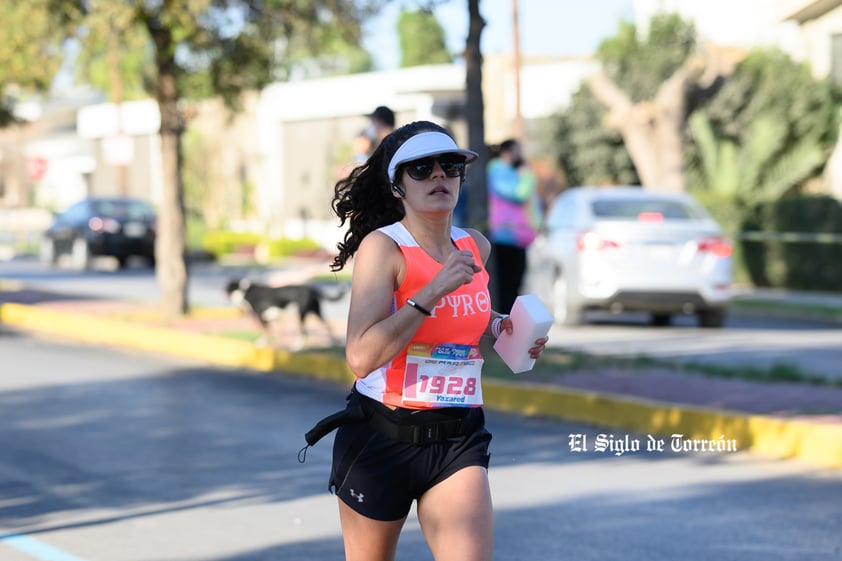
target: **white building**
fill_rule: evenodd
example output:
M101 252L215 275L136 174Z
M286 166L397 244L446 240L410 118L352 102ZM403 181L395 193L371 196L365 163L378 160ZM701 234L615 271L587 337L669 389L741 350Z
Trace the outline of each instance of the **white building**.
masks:
M795 23L799 26L802 47L805 59L809 60L815 76L819 78L828 77L838 84L842 79L842 0L781 0L779 13L786 21ZM842 129L838 141L825 169L825 180L829 190L836 198L842 199Z
M418 119L434 120L451 128L461 144L467 144L467 132L464 120L465 68L459 64L425 66L271 85L262 92L256 109L259 172L256 176L259 200L260 222L271 225L290 238L305 234L332 248L341 234L330 212L336 168L348 162L341 157L348 154L350 142L368 122L365 115L379 105L387 105L395 111L398 125ZM526 64L521 74L521 113L526 121L547 117L563 109L585 76L597 68L593 60L578 60ZM515 75L513 66L504 60L491 58L484 66L484 93L486 137L489 143L498 142L513 134Z
M800 51L804 59L809 61L815 76L820 78L829 77L837 81L842 80L842 1L838 0L778 0L778 15L782 20L797 25L799 30Z

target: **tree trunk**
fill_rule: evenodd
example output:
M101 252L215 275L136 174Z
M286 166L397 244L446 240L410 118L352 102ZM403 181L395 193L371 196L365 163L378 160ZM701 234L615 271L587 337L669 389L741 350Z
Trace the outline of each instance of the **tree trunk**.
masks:
M171 319L187 313L187 273L183 189L180 176L181 166L181 138L183 130L183 120L178 108L179 94L176 79L176 68L171 30L159 26L157 21L151 21L148 26L156 46L156 59L158 71L156 85L156 96L161 116L161 140L163 179L163 198L159 213L156 243L156 272L161 295L161 313L164 318Z
M464 56L466 63L466 116L469 138L469 147L480 155L470 166L470 173L465 188L468 188L468 216L467 221L470 226L484 232L488 231L488 210L486 176L487 151L485 141L484 118L484 101L482 89L482 65L483 61L480 45L480 39L485 23L479 11L479 0L468 0L469 18L469 29Z
M690 112L690 100L693 93L702 93L709 97L720 87L725 77L732 74L736 64L744 54L740 51L730 51L726 49L711 48L706 61L698 56L691 57L660 86L654 99L635 103L600 70L587 81L594 95L609 109L608 124L620 131L644 187L654 190L677 192L683 192L686 188L686 176L683 157L683 133L687 117Z
M662 85L654 100L635 103L602 72L598 72L590 78L588 83L595 96L609 109L608 124L620 131L644 187L654 190L678 192L685 190L685 181L683 165L682 134L684 123L684 110L686 103L679 76L675 75Z
M683 151L683 135L688 113L688 100L691 90L696 84L699 75L692 65L685 64L660 86L654 101L655 121L658 125L655 132L655 146L658 156L658 179L666 191L681 192L686 191L686 178Z

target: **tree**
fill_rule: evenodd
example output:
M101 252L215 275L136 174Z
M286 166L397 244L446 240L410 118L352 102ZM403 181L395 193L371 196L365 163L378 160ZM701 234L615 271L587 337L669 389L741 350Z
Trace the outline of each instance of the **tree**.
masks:
M398 34L400 42L401 58L401 67L408 67L428 64L451 63L453 58L446 48L444 31L430 8L423 8L413 11L402 9L398 21Z
M595 97L587 85L583 84L573 96L569 108L556 118L553 146L555 150L558 164L565 173L567 183L572 186L590 185L594 186L615 184L636 185L640 183L636 170L619 131L603 125L604 106Z
M697 52L694 26L673 14L662 14L652 18L647 37L640 39L635 25L623 23L617 36L600 44L599 56L604 68L587 81L592 93L608 108L607 125L620 131L643 185L650 188L671 191L684 191L686 184L682 148L685 121L699 100L709 98L732 72L736 61L735 53L728 50L710 47L704 55Z
M301 60L301 52L314 53L326 45L336 45L339 36L349 44L359 44L361 22L389 0L323 0L308 2L293 0L195 0L191 2L128 0L119 3L102 0L39 0L51 23L45 27L62 30L65 37L86 38L85 49L102 50L111 35L124 36L141 29L150 63L137 65L144 77L143 84L156 98L161 114L161 136L164 192L159 219L159 241L156 249L163 315L171 317L187 311L187 267L185 259L184 191L181 176L181 139L193 100L214 95L221 97L235 109L241 92L259 88L271 80L286 79ZM487 211L484 176L485 146L483 117L481 57L479 41L484 22L479 14L479 0L469 0L470 26L465 55L467 66L466 80L470 145L482 155L472 171L474 223L484 224ZM112 18L95 17L103 7L116 10ZM89 60L108 61L104 53L86 52ZM429 9L438 1L421 2ZM55 26L59 13L62 17L62 27ZM101 62L100 68L115 68Z
M755 49L742 61L717 95L689 118L689 129L692 142L688 144L688 185L695 195L716 213L720 221L738 231L774 230L778 222L777 215L784 200L800 193L807 182L820 174L835 144L839 125L838 94L827 80L815 80L806 64L797 64L786 54L776 49ZM748 274L756 286L772 286L776 271L789 271L793 256L782 257L791 247L744 239L739 247ZM805 246L795 251L815 257L815 247ZM803 223L796 230L811 231L812 224ZM788 208L799 204L788 202Z
M747 206L773 201L820 173L836 141L839 120L837 96L828 81L813 79L808 65L795 63L786 53L776 49L755 49L737 66L734 73L716 96L692 115L689 122L693 142L688 159L691 163L690 185L697 190L712 192L718 196L735 199L740 205Z
M76 14L72 11L68 12L54 0L32 0L26 3L15 0L0 0L0 62L0 128L14 123L13 108L16 97L28 93L44 92L49 89L63 61L61 34L55 33L56 29L62 30Z
M158 104L161 116L163 200L159 210L159 225L156 251L157 275L161 293L161 310L164 317L174 317L188 310L184 194L181 175L182 163L181 137L185 129L189 101L217 94L232 108L236 108L241 92L258 89L280 76L288 76L302 51L316 53L321 45L333 44L339 36L352 43L359 42L362 21L381 5L383 0L323 0L307 2L292 0L196 0L192 2L128 0L121 3L91 0L47 0L71 16L73 36L90 38L86 44L93 50L108 45L107 38L113 35L124 36L143 30L152 63L147 85ZM107 8L110 17L100 17Z
M112 103L119 104L126 100L139 99L147 97L155 72L152 49L146 30L136 18L134 13L119 2L101 2L85 16L84 26L74 38L80 45L79 53L74 61L77 79L107 93Z

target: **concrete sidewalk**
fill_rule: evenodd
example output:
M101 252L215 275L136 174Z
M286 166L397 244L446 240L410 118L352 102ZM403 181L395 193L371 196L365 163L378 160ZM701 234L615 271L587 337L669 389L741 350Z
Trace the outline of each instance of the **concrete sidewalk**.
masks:
M710 443L725 439L738 441L739 449L779 458L791 458L823 466L842 469L842 387L710 378L650 368L643 372L601 367L594 371L538 379L528 376L513 376L511 380L485 379L483 383L485 402L491 408L528 415L545 416L610 428L670 437L674 434ZM209 310L166 324L159 320L152 306L118 301L87 299L23 289L3 291L0 286L0 324L94 344L123 346L186 357L215 364L312 377L349 385L353 379L338 348L295 352L257 347L250 341L230 337L232 332L253 330L253 324L234 310ZM337 333L344 333L344 326L334 326Z

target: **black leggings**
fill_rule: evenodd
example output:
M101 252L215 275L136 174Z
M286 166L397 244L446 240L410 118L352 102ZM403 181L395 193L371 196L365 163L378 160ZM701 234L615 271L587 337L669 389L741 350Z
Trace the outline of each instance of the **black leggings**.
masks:
M515 300L520 293L522 282L526 272L527 260L526 249L508 244L493 243L493 249L495 256L495 272L497 284L497 297L494 307L498 312L508 314L513 306Z

